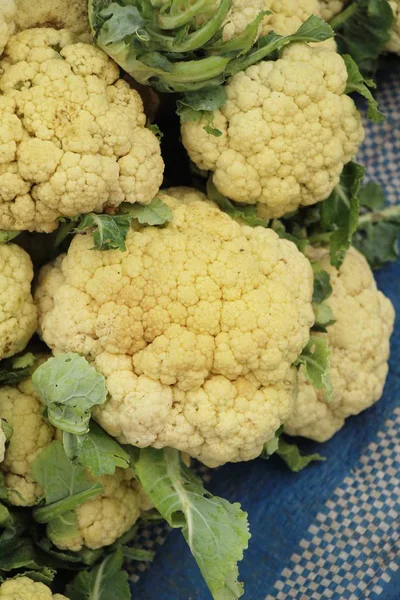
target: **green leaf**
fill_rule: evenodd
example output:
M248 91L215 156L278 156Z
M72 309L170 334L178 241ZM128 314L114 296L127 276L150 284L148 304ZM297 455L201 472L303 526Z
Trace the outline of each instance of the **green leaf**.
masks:
M32 381L37 392L46 403L49 421L56 427L67 432L80 435L88 432L92 406L104 404L106 397L106 391L105 378L89 365L86 359L73 353L59 355L48 360L36 370L32 377Z
M159 225L163 225L168 222L171 222L173 218L172 210L163 202L159 198L154 198L148 205L132 204L123 203L120 208L122 212L126 212L132 218L137 220L141 224L154 226Z
M233 219L252 227L260 226L267 227L269 223L269 220L258 217L257 212L257 205L238 204L231 201L220 193L210 177L207 183L207 195L209 199L219 206L221 210L229 215Z
M198 120L206 113L212 113L220 108L226 103L227 97L225 88L223 86L216 88L212 87L203 89L196 92L185 93L177 102L177 108L176 112L180 117L182 122Z
M43 490L45 501L45 506L40 506L34 510L34 518L41 523L47 523L59 517L66 515L64 525L71 527L71 520L67 515L78 506L101 493L103 489L100 484L89 480L83 467L74 463L67 457L61 442L55 441L41 452L32 465L32 478L39 483ZM61 523L57 524L61 529Z
M147 550L140 548L133 548L129 546L121 546L121 550L125 559L130 560L144 562L151 562L154 558L156 553L152 551Z
M243 586L238 581L238 569L237 564L242 558L250 537L246 513L242 511L239 504L231 504L222 498L214 497L205 490L200 479L182 463L179 452L172 449L157 450L152 447L140 450L140 457L135 466L135 472L147 495L157 509L172 527L181 529L184 537L215 600L235 600L243 595Z
M282 425L275 433L274 437L268 442L264 444L263 449L259 458L268 459L278 450L280 437L283 431L284 426Z
M27 378L32 374L35 361L35 356L31 353L26 353L23 355L17 356L0 361L0 385L11 385L13 386L17 384L21 381Z
M320 304L324 302L332 293L332 287L330 281L330 277L329 273L324 270L318 262L312 261L311 262L314 274L314 288L312 302L315 304Z
M21 232L19 231L12 231L0 230L0 244L5 244L17 237Z
M296 365L304 365L304 374L316 389L324 389L327 401L330 401L333 392L330 380L330 352L326 338L322 337L311 336L308 343L297 360Z
M131 594L128 579L128 574L122 570L123 564L123 555L121 550L117 550L115 553L106 557L101 564L88 571L83 571L78 574L72 582L68 584L65 593L70 600L131 600Z
M280 437L277 452L276 453L285 463L291 471L298 472L302 470L311 463L317 461L325 461L326 458L316 453L308 455L303 455L300 451L297 445L288 443Z
M342 55L347 69L348 75L348 79L345 92L346 94L350 94L354 92L358 93L366 99L368 103L368 118L375 123L382 123L386 119L385 115L378 110L378 102L373 96L371 90L368 88L376 88L375 84L372 80L364 78L359 69L355 61L348 55Z
M370 75L375 72L380 54L384 52L389 39L393 22L393 13L387 0L352 0L345 9L331 20L330 24L337 33L336 37L340 52L350 54L364 74Z
M361 208L365 208L374 211L383 209L385 206L385 194L382 186L376 183L372 182L367 182L360 191L360 204Z
M327 332L327 327L331 326L336 322L333 316L332 310L328 304L324 303L318 304L313 304L313 308L315 316L315 322L312 328L312 332Z
M89 232L93 234L94 248L98 250L115 250L126 251L125 241L130 228L132 218L129 214L110 216L111 215L90 213L83 216L76 228L77 233Z
M11 437L13 432L13 428L12 427L5 419L1 418L0 419L0 425L3 432L6 438L6 441L9 441Z
M64 433L63 443L67 456L76 460L94 476L113 475L117 467L125 469L129 468L130 464L130 455L121 447L117 441L110 436L99 426L93 421L90 422L90 431L82 436L75 436L68 433ZM74 448L71 450L71 443Z

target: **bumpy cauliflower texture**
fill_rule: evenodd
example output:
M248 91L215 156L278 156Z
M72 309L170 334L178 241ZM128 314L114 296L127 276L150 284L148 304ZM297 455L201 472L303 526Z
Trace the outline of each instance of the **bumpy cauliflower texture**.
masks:
M54 437L54 429L43 416L44 406L35 392L30 379L20 383L18 387L0 387L0 416L6 419L13 429L13 433L6 451L4 460L0 465L0 470L3 474L5 484L9 489L9 500L13 505L31 506L37 503L42 494L41 487L31 478L31 466L41 451L51 443Z
M126 253L93 251L90 236L75 236L67 255L42 270L36 296L40 312L40 330L44 340L56 352L77 352L93 361L97 369L105 375L110 398L94 415L108 432L120 440L138 446L175 447L213 466L229 461L250 460L259 454L263 445L290 414L293 403L293 363L308 340L313 317L310 303L313 281L309 263L291 242L280 239L271 229L243 227L193 191L171 190L180 200L162 196L174 209L174 221L165 228L148 227L128 233Z
M144 496L139 490L138 484L133 478L132 472L117 468L114 476L102 476L97 479L103 486L104 492L100 495L80 506L75 511L78 523L78 529L74 537L57 537L54 532L48 531L49 536L55 545L61 549L73 551L80 551L84 545L91 549L98 549L113 543L133 526L138 519L142 509L148 509L149 505L143 505Z
M349 0L318 0L319 8L319 14L324 20L328 21L343 10L348 1Z
M32 0L16 0L17 10L15 21L18 30L22 31L29 28L42 27L50 27L56 29L67 29L77 34L80 34L89 31L88 13L88 4L87 0L41 0L38 2L32 2Z
M300 371L299 378L299 391L294 412L285 424L285 430L292 435L300 435L321 442L326 441L344 425L345 420L348 416L357 414L369 407L381 397L386 376L388 371L389 341L394 321L394 311L391 303L377 288L371 271L364 257L354 249L350 249L338 273L330 264L328 253L323 250L314 250L310 257L318 260L324 269L330 273L333 290L332 295L327 301L333 312L336 323L328 328L327 338L331 352L331 377L333 389L333 399L327 404L323 391L315 390Z
M68 600L68 598L60 594L52 594L51 590L45 585L39 582L35 582L27 577L23 577L25 576L7 580L4 583L0 584L0 600Z
M15 29L15 25L14 21L16 14L16 9L15 0L1 0L0 5L0 55L2 54L9 40L10 36L14 33Z
M13 244L0 244L0 360L12 356L24 349L29 340L35 331L37 324L37 312L31 294L31 282L33 278L33 268L29 255L19 247Z
M390 0L389 3L392 9L394 17L394 22L392 28L391 37L387 46L387 50L395 53L400 54L400 0Z
M107 207L115 207L125 201L146 204L152 200L162 182L163 164L157 137L146 128L142 102L138 93L130 88L126 82L118 79L119 69L101 50L89 44L75 43L75 35L65 30L31 29L12 36L1 64L0 87L0 117L2 125L0 129L0 229L50 231L56 228L58 217L70 217L91 211L100 212Z
M214 113L214 126L222 132L220 138L209 134L204 129L205 121L186 122L181 125L183 142L191 158L199 168L214 171L213 181L221 193L238 202L253 204L259 201L261 216L278 217L305 205L310 205L327 198L338 181L344 165L352 159L364 137L360 116L352 99L344 94L347 80L347 71L343 60L336 52L303 44L294 44L284 50L281 60L264 61L234 76L226 86L228 100L222 108Z

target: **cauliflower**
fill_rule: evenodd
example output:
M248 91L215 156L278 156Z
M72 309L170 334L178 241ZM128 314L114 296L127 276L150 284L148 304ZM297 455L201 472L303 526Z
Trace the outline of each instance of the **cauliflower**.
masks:
M0 244L0 360L11 356L23 350L36 329L37 323L37 312L31 294L31 282L33 278L33 267L29 255L17 245L11 244Z
M317 260L325 270L330 273L333 292L327 302L331 308L336 323L328 328L327 338L331 353L331 380L333 388L333 399L327 404L323 391L314 389L300 370L299 377L299 388L295 410L285 425L285 431L291 435L300 435L321 442L328 440L344 425L345 419L351 415L355 415L368 408L381 397L383 388L388 370L389 340L394 324L394 311L390 300L378 291L371 271L364 257L355 249L349 250L339 272L330 265L328 252L322 249L312 251L310 258Z
M31 29L15 35L11 38L1 65L0 88L0 114L2 125L0 129L0 229L50 231L56 228L60 217L71 217L92 211L100 212L109 207L116 207L124 202L147 204L153 199L162 181L163 165L159 143L155 135L146 128L142 102L138 93L130 88L126 82L118 79L119 69L101 50L89 44L76 43L75 35L65 30Z
M16 9L15 0L1 0L0 3L0 55L2 54L7 44L10 37L15 31L15 25L14 21L16 14Z
M89 32L88 11L87 0L40 0L40 2L32 2L32 0L16 0L17 10L15 21L17 29L21 31L29 28L44 27L50 27L56 29L67 29L77 34Z
M4 475L4 483L9 489L9 500L12 505L31 506L37 503L42 494L41 487L31 478L31 466L41 451L51 443L54 437L54 429L43 415L44 407L34 390L31 380L27 379L16 387L5 386L0 388L0 416L6 419L13 429L13 433L6 451L4 460L0 465L0 470Z
M7 439L4 431L1 425L1 419L0 422L0 463L3 462L5 454L6 444Z
M352 99L344 94L347 81L347 71L343 59L336 53L326 49L300 44L293 44L283 51L282 58L276 61L263 61L234 76L226 86L228 100L222 108L214 113L213 125L223 133L219 138L207 133L204 128L205 120L182 122L182 139L191 159L199 168L214 171L213 181L220 192L235 201L249 204L260 203L260 216L270 218L279 217L302 206L307 206L326 199L338 182L344 165L353 158L364 136L360 115Z
M141 447L173 447L199 459L209 466L255 458L283 421L287 420L293 407L294 372L291 366L309 339L309 329L313 322L311 303L313 280L310 264L291 242L280 239L273 230L240 225L193 190L176 189L161 197L173 208L174 220L164 228L146 227L128 232L127 251L94 251L90 236L78 235L73 240L68 253L41 271L36 297L40 315L40 334L54 352L76 352L88 358L106 378L109 398L104 406L95 408L94 415L104 429L121 441Z
M394 20L391 33L391 36L387 46L387 51L396 53L400 55L400 0L390 0L389 3L392 9L394 17Z
M319 8L319 14L324 20L328 21L332 19L336 15L342 11L346 4L347 4L348 0L318 0Z
M24 576L20 576L13 579L9 579L0 585L0 600L68 600L68 598L60 594L52 594L51 590L47 586L40 582L36 582L29 578Z
M97 479L103 486L105 492L75 509L78 525L78 529L75 535L70 537L63 535L58 536L57 532L48 529L48 536L58 548L73 551L79 551L85 546L91 549L98 549L112 544L132 527L138 519L142 509L148 510L149 506L142 492L139 491L139 485L133 477L132 472L117 468L113 476L106 475Z

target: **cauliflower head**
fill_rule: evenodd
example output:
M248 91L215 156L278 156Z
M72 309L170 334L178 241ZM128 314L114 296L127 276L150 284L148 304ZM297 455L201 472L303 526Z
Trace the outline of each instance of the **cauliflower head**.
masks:
M394 17L394 21L392 27L391 36L387 46L387 51L396 53L400 55L400 0L390 0L389 3L392 9Z
M14 33L15 29L16 5L14 0L1 0L0 5L0 55L2 54L9 40L10 36Z
M40 2L33 2L30 0L16 0L17 12L15 18L16 27L20 31L31 28L44 27L50 27L56 29L66 29L77 34L85 33L89 31L88 10L88 2L85 0L40 0Z
M0 416L5 419L11 425L13 432L5 453L4 461L0 463L0 470L4 476L4 483L9 490L9 500L11 504L22 506L32 506L36 504L42 495L41 487L31 478L31 466L42 450L48 446L54 438L54 429L43 415L44 407L40 399L35 393L32 382L29 378L16 387L6 386L0 388Z
M108 207L116 207L123 202L147 204L155 196L162 181L163 163L157 138L145 125L145 116L140 95L124 81L119 79L119 69L101 50L92 45L78 42L73 34L65 30L43 29L31 29L17 34L11 38L0 66L0 117L2 125L0 129L0 229L50 232L56 228L60 217L72 217L82 213L103 211Z
M69 600L66 596L59 594L52 594L52 591L45 585L39 582L35 582L31 579L24 576L9 579L0 585L0 600Z
M331 353L331 380L333 388L333 399L327 404L323 391L317 390L306 380L301 370L299 374L299 387L295 410L285 425L285 431L291 435L299 435L321 442L328 440L344 425L345 419L351 415L355 415L368 408L381 397L388 369L389 339L394 325L394 310L390 300L377 290L373 275L364 257L355 249L349 249L339 272L330 265L328 253L322 249L312 251L310 258L318 261L324 269L330 273L333 292L327 303L331 307L336 323L328 328L327 338Z
M126 241L127 251L93 251L90 236L79 235L74 238L67 254L42 270L36 294L40 315L40 334L54 352L76 352L88 358L106 378L109 397L105 405L93 414L106 431L123 442L142 447L175 447L213 467L226 462L253 459L289 415L293 406L293 363L307 342L313 318L311 306L313 279L309 263L291 242L281 239L271 230L240 225L195 191L185 189L169 190L175 197L161 196L173 209L173 222L164 228L148 227L129 232Z
M147 510L149 505L133 476L132 472L117 468L114 475L101 476L97 479L104 489L103 493L75 509L78 527L74 536L59 535L48 528L48 536L57 547L64 550L79 551L85 546L91 549L98 549L112 544L132 527L140 516L142 509Z
M193 162L202 169L214 171L213 180L220 192L235 201L250 204L259 203L260 215L267 218L279 217L302 206L308 206L327 198L339 180L343 166L353 158L364 136L360 115L352 99L344 93L347 80L347 72L343 59L337 53L327 49L300 44L293 44L284 50L278 61L263 61L232 77L226 86L228 100L222 108L214 113L214 126L222 132L220 138L209 134L204 130L205 120L182 123L182 140Z
M18 246L13 244L0 244L0 360L11 356L23 350L37 328L37 311L31 295L31 282L33 278L33 268L31 260L28 254Z
M318 0L319 7L319 11L318 13L324 20L328 21L343 10L345 6L348 2L348 0Z

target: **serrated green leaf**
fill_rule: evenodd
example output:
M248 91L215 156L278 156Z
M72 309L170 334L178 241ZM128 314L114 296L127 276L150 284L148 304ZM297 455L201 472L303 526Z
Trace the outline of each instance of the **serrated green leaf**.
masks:
M317 461L325 461L326 458L316 453L308 455L303 455L300 451L297 445L290 443L290 444L281 438L280 437L277 452L276 453L285 463L291 471L298 472L302 470L311 463Z
M9 242L18 236L21 232L19 231L10 231L0 230L0 244L5 244Z
M94 248L98 250L115 250L126 251L125 241L130 228L132 218L129 214L112 216L104 214L99 214L91 213L83 216L76 228L76 233L90 232L93 236Z
M326 337L321 337L311 336L309 341L296 362L297 365L303 365L303 373L316 389L324 390L327 401L329 402L332 396L332 386L330 380L330 352Z
M105 378L89 365L86 359L74 353L59 355L48 360L36 370L32 377L33 384L37 392L44 401L47 407L49 421L57 428L77 435L81 435L88 432L92 406L104 404L106 397L106 391Z
M312 332L326 332L328 327L332 325L336 322L333 316L332 310L328 304L324 303L318 304L313 304L313 308L315 317L315 322L312 328Z
M129 214L130 217L137 220L140 224L153 226L162 225L168 222L171 222L173 218L172 210L163 202L158 198L154 198L149 205L131 204L123 203L120 208L122 212Z
M312 302L316 304L320 304L330 297L332 293L332 287L330 281L330 277L329 273L324 270L318 262L311 261L312 266L314 275L314 288Z
M348 55L342 55L347 69L348 77L345 93L348 94L355 92L363 96L368 101L368 118L375 123L382 123L386 118L384 114L379 111L377 101L373 96L370 88L375 88L376 86L373 81L365 79L361 73L355 61Z
M360 216L357 231L353 239L353 244L366 258L372 269L376 269L381 267L390 262L395 262L399 256L400 217L400 205L383 207L384 203L384 194L378 185L372 194L373 187L368 189L368 196L362 195L363 208L367 209ZM373 210L368 210L368 208L373 208Z
M72 582L68 584L65 592L70 600L131 600L131 594L128 579L128 573L122 570L123 564L123 555L121 550L117 550L114 554L107 556L100 564L89 571L83 571L78 574Z
M171 449L158 450L151 448L140 450L140 457L135 466L135 472L147 495L154 505L171 527L180 528L187 543L215 600L235 600L243 595L243 587L238 581L238 570L237 563L243 558L243 552L247 547L250 536L248 529L247 516L241 509L239 503L231 504L223 499L211 496L204 488L200 479L183 464L178 451Z
M0 363L0 385L14 385L27 378L32 374L35 361L35 356L29 352L22 355L3 360Z

